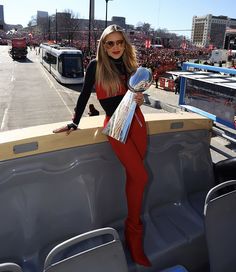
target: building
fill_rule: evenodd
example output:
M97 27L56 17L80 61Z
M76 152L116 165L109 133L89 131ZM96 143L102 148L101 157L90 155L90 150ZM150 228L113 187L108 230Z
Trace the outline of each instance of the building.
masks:
M226 16L215 16L211 14L209 14L205 16L195 16L193 17L192 26L192 31L191 40L194 45L201 47L207 47L209 46L217 48L224 48L225 40L226 30L228 27L232 28L236 28L236 19L233 19Z
M112 22L113 24L117 24L118 25L124 29L126 29L126 18L124 17L113 16L112 18Z
M3 30L4 28L4 12L3 5L0 5L0 30Z
M226 31L225 37L225 41L224 48L230 50L236 50L236 29L234 28L227 28Z
M44 11L37 11L37 27L42 31L40 32L44 33L48 32L49 24L49 19L48 12Z
M23 26L19 24L6 24L4 18L4 6L2 5L0 5L0 30L3 30L5 32L12 31L13 29L13 32L23 29Z
M45 24L45 22L48 23L48 17L49 19L48 12L44 11L37 11L37 25Z

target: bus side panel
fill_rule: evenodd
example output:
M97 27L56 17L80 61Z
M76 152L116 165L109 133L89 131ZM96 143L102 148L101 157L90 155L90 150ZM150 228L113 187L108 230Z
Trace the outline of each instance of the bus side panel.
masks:
M45 49L43 48L41 48L41 55L40 53L41 61L42 65L50 72L51 72L51 67L49 62L47 61L46 60L46 53L47 53Z
M43 62L41 62L44 67L51 73L51 65L50 64L43 60L41 61Z

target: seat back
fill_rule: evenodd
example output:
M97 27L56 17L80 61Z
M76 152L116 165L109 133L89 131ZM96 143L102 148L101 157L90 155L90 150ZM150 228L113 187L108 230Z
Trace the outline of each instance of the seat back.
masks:
M66 137L64 133L52 134L55 124L47 126L43 129L38 127L21 131L21 137L17 136L18 132L12 131L11 136L7 133L0 136L0 216L5 219L1 221L0 236L0 261L13 261L19 264L25 272L41 272L47 255L58 244L70 238L83 233L108 226L115 228L123 238L124 219L127 215L127 204L125 192L126 179L125 170L101 131L103 120L99 121L95 118L81 120L85 125L85 129L81 129ZM142 218L145 226L144 245L145 252L155 266L151 269L157 271L175 264L182 264L192 272L203 266L208 260L207 251L205 241L203 219L203 210L206 193L214 186L214 178L209 147L211 120L189 113L180 114L146 115L147 127L149 132L147 153L145 159L145 165L148 172L149 180L145 190L142 213ZM129 250L126 251L131 272L135 264L131 261Z
M231 272L235 271L236 267L235 250L236 252L236 231L235 233L236 225L236 190L234 189L236 184L236 180L231 180L216 186L210 190L206 197L204 210L205 220L206 237L208 249L209 254L210 266L212 272L220 272L224 271ZM227 193L221 194L219 193L226 191L221 189L226 189ZM232 188L234 190L229 191L228 188Z
M119 239L118 233L114 229L110 228L102 228L85 233L72 238L64 242L53 248L46 258L44 266L44 272L72 272L77 271L81 271L112 272L128 272L128 269L122 245ZM112 236L112 240L99 245L94 246L81 252L71 255L71 256L54 261L56 257L66 251L73 246L79 247L81 244L87 240L108 234Z
M229 158L218 162L214 165L214 169L215 179L217 183L218 184L229 180L233 180L236 179L236 170L235 172L236 164L236 157L232 158Z
M22 272L22 270L20 266L14 263L1 263L0 266L0 272Z
M188 272L185 267L184 267L181 265L177 265L163 270L160 272Z

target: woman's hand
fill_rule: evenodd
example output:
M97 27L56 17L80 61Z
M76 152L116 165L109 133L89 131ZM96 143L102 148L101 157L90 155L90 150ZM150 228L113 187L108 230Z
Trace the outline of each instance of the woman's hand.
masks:
M144 102L144 96L142 92L137 92L135 98L134 97L135 102L139 105L137 106L141 106Z
M57 129L53 130L53 133L57 133L66 132L67 136L68 135L73 131L77 129L77 125L73 123L69 124L68 124L64 126Z

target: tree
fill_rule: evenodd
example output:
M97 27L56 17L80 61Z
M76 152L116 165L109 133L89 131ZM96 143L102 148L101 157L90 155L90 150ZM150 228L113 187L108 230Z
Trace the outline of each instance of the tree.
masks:
M65 11L61 13L57 13L57 27L58 35L60 39L66 39L70 45L73 42L74 38L76 32L79 31L79 24L78 15L76 14L71 10L67 9L68 10L63 10Z
M146 33L147 34L152 30L151 27L152 26L148 23L147 23L143 22L145 23L139 22L137 24L137 28Z
M145 33L149 33L151 30L151 25L148 23L144 23L143 26L143 30Z
M37 24L37 17L38 16L34 15L30 17L32 18L31 19L28 23L28 27L36 26Z

